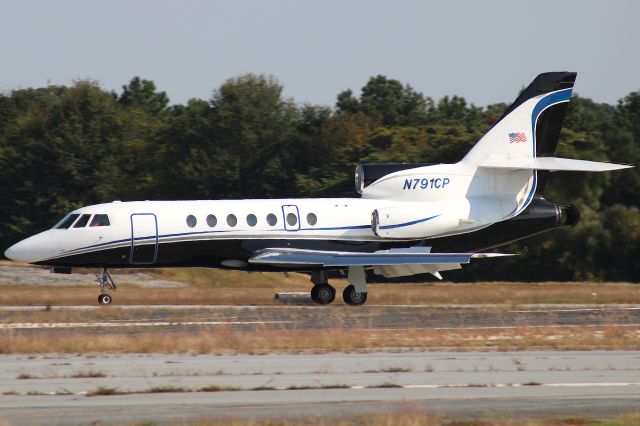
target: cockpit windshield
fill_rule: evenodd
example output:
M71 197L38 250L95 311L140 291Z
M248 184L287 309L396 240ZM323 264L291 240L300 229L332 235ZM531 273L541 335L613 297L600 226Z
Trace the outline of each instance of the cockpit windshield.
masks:
M89 220L91 216L91 214L83 214L80 218L80 219L76 221L76 223L72 226L75 228L80 228L85 227Z
M96 214L91 221L90 226L89 224L90 227L103 226L110 226L108 215L104 214Z
M93 215L89 214L79 214L73 213L66 216L52 228L55 229L68 229L72 227L75 228L83 228L87 226L92 227L110 226L108 215L104 214L97 214Z
M54 227L54 229L68 229L75 221L80 215L81 214L69 214Z

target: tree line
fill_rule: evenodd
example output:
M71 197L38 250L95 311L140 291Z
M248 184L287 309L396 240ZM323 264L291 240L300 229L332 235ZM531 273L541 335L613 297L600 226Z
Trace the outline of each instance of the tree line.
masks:
M359 162L457 162L508 107L506 102L477 108L458 95L435 100L394 79L379 75L371 78L358 94L346 89L337 95L335 107L298 103L282 96L283 86L271 76L248 74L229 79L215 90L210 99L191 99L184 105L171 105L165 92L157 90L153 82L135 76L119 93L102 89L97 82L82 80L71 85L21 89L0 95L0 248L4 249L21 238L48 228L72 208L115 200L355 196L352 171ZM447 275L455 280L617 280L637 281L640 277L640 170L634 169L604 174L552 173L545 194L552 202L577 204L583 215L577 228L547 233L501 248L522 256L486 262ZM631 93L612 106L574 95L560 138L557 156L636 164L640 158L640 91Z

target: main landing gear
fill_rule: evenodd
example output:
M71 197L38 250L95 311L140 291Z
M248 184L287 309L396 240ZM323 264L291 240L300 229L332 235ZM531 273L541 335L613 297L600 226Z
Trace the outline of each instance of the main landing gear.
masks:
M367 292L363 292L361 293L357 292L354 285L348 285L343 292L343 298L344 302L348 304L353 306L362 305L367 302Z
M314 285L311 291L311 297L314 302L318 304L324 305L332 303L335 299L336 289L328 283L328 275L326 271L313 271L311 279Z
M107 290L116 291L117 287L110 274L106 268L101 268L96 276L96 280L99 286L100 290L100 294L98 297L98 303L101 305L106 305L111 304L113 299L111 295L107 293Z
M354 306L363 305L367 300L367 288L364 270L363 266L349 266L348 279L350 283L343 291L343 299L346 304ZM314 302L321 305L327 305L331 303L335 300L336 290L328 282L328 275L326 271L313 271L311 279L314 285L311 291L311 297Z

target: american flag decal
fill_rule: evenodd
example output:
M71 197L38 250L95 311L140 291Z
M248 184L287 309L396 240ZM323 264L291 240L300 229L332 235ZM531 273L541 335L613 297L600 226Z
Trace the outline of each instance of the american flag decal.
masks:
M526 142L527 140L525 134L521 132L517 132L519 133L509 133L508 135L510 143L515 143Z

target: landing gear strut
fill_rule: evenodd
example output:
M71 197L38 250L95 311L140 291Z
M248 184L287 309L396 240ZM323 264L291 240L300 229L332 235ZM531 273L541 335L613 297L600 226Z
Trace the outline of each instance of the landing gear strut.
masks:
M367 286L365 272L363 266L355 265L357 266L349 266L348 271L348 280L350 284L343 290L343 298L345 303L352 306L363 305L367 300ZM331 303L335 300L336 290L328 282L328 276L327 271L313 271L311 278L314 285L311 291L311 297L314 302L321 305L326 305Z
M107 290L116 291L117 287L110 274L106 268L101 268L96 276L96 280L99 286L100 290L100 294L98 297L98 303L102 305L106 305L111 304L112 300L112 296L107 293Z
M327 272L325 271L314 271L311 278L314 285L311 291L311 297L314 302L318 304L325 305L332 303L335 299L336 292L335 288L330 285L329 286Z
M365 272L363 266L349 266L348 273L348 281L351 283L343 290L343 298L345 303L353 306L362 305L367 302L367 286Z

